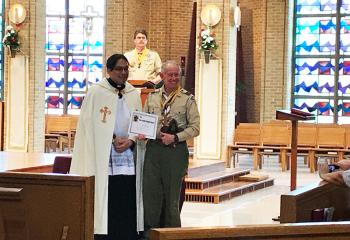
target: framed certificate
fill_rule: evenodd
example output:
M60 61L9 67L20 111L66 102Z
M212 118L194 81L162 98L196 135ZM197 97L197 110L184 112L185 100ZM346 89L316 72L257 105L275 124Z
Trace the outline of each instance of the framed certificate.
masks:
M140 134L145 135L146 138L152 139L156 139L156 134L158 121L158 117L157 115L145 113L146 112L133 111L131 117L131 119L129 127L129 135L135 135L133 136Z

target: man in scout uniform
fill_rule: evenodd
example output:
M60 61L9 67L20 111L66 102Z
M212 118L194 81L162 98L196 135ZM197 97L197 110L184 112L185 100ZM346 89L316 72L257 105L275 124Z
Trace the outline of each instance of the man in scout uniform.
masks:
M143 188L144 198L145 220L145 237L148 238L148 230L152 228L167 227L181 227L179 208L179 198L182 180L187 171L189 155L186 140L198 136L200 127L200 118L196 102L193 95L180 87L180 82L181 70L178 64L174 61L168 61L163 64L160 75L164 82L164 86L149 94L144 107L145 112L158 115L159 119L156 140L150 140L147 142L144 166Z
M146 47L148 41L147 38L147 33L144 29L140 29L135 31L134 35L134 39L135 49L125 53L125 55L129 62L129 75L128 80L147 80L149 85L153 85L158 83L161 79L159 75L161 68L161 60L157 52L151 50Z

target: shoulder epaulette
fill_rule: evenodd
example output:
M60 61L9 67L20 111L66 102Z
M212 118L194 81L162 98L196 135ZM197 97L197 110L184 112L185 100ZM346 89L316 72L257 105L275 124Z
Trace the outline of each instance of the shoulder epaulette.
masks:
M187 95L191 98L194 98L193 94L184 89L181 89L181 91L182 93Z
M149 92L152 94L160 92L160 89L156 89L152 92Z

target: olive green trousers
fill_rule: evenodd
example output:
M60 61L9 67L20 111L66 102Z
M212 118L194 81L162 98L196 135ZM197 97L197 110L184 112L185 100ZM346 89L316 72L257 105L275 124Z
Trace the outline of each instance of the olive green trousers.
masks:
M145 236L148 237L148 230L152 228L169 227L181 227L181 224L179 208L179 200L182 182L182 180L187 171L189 154L186 142L178 143L175 147L171 146L166 146L158 141L151 140L147 144L144 164L143 181L144 218L145 222Z

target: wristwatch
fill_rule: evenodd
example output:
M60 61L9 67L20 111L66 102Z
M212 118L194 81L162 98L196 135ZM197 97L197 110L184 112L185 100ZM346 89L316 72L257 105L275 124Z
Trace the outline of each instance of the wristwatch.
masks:
M174 134L174 142L176 145L179 141L179 139L177 135L177 134Z

